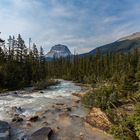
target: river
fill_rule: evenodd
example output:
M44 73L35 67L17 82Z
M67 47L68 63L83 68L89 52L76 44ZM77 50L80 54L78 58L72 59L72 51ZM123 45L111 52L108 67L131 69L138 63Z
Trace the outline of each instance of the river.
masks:
M2 120L9 121L11 118L10 114L9 114L12 107L22 107L23 110L22 114L27 116L35 114L36 111L42 110L47 108L54 103L60 102L65 99L70 101L72 98L71 94L74 93L80 92L81 91L81 87L79 86L77 86L73 83L69 81L60 80L60 84L56 85L57 86L52 86L48 89L43 91L43 93L37 92L29 93L29 94L25 92L26 93L22 93L23 92L22 91L18 91L21 92L21 94L15 95L17 94L11 94L4 96L0 96L0 120Z
M10 123L12 127L12 140L16 140L19 139L19 140L26 136L28 137L31 133L45 125L49 126L54 130L56 134L54 139L65 140L63 139L70 140L77 140L78 138L81 133L86 137L82 140L92 140L93 138L97 140L106 140L110 139L111 140L112 139L101 132L100 132L91 128L86 128L88 127L83 126L83 118L87 115L88 111L88 110L83 107L82 106L80 102L76 102L80 99L79 98L72 95L72 93L77 93L82 92L83 88L70 81L60 80L60 82L58 85L52 86L49 88L40 92L40 91L35 92L21 91L17 91L17 93L12 93L0 96L0 120L2 120L6 121ZM16 109L14 113L24 117L25 120L22 123L12 122L13 114L13 108L17 108ZM36 123L29 122L28 118L35 115L37 115L40 117L39 121L35 122ZM59 128L59 132L57 129L55 128ZM65 110L68 109L67 111Z

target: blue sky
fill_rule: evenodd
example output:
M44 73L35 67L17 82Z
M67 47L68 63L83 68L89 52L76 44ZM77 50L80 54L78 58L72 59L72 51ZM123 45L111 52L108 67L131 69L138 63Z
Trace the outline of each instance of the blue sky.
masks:
M46 53L54 44L63 44L68 46L73 53L75 48L77 53L81 53L89 51L98 46L115 41L116 40L131 33L140 31L140 0L0 0L0 32L2 32L1 37L7 39L9 35L16 35L20 33L27 42L29 37L32 37L32 42L36 42L38 46L42 45Z

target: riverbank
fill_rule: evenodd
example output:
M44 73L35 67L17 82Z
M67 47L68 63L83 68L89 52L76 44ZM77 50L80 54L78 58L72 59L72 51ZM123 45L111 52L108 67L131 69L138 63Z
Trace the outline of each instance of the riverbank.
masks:
M0 96L8 95L13 94L22 94L31 93L47 89L48 88L51 86L53 86L59 84L59 79L44 79L46 80L42 80L35 83L31 86L18 89L15 88L15 90L6 89L8 90L4 89L2 90L1 88L0 92Z
M105 131L108 133L112 134L115 138L122 139L129 139L127 140L135 139L135 140L140 138L139 136L140 128L139 130L140 119L139 115L140 111L140 89L135 92L130 89L124 90L121 89L119 84L108 81L104 81L96 84L91 91L90 91L81 98L83 105L89 108L90 108L90 112L86 118L87 122L91 124L94 127L96 127Z
M3 121L9 121L10 129L9 131L11 140L17 140L15 139L24 140L33 139L37 138L41 134L44 138L49 137L49 140L53 139L54 140L65 140L63 139L70 140L93 140L93 138L99 140L112 140L112 137L105 134L97 129L93 129L85 120L85 118L89 111L81 105L80 98L72 95L74 93L81 93L81 87L74 84L74 83L67 81L61 81L60 85L53 86L49 89L43 91L42 93L38 92L27 94L1 96L0 99L4 104L0 104L1 108L1 113L0 115ZM9 114L4 114L7 112ZM44 134L48 134L47 136Z
M86 123L92 127L92 128L96 128L97 130L102 132L106 134L107 135L108 135L113 138L109 133L110 132L108 132L113 125L110 119L106 114L106 112L104 112L101 110L102 109L95 106L87 106L82 102L84 101L80 101L82 105L86 108L88 108L89 111L87 115L86 115L84 119ZM88 85L84 86L88 89L84 92L82 93L78 93L72 94L75 96L80 98L80 100L84 100L82 99L89 94L89 92L93 91L93 89L90 85L86 86ZM90 100L90 98L87 99Z
M33 85L35 86L29 87L25 87L21 89L14 90L10 91L12 90L6 90L2 92L0 92L0 96L5 96L11 95L15 96L13 95L17 96L16 95L26 94L30 94L34 92L43 92L43 90L45 90L52 86L54 86L58 84L59 84L59 80L53 80L55 79L51 80L51 79L47 81L46 80L44 81L37 82L37 83Z

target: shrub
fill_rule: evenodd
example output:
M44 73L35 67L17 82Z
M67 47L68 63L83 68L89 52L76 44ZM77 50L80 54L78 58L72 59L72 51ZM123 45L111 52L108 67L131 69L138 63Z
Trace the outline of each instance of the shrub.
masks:
M85 106L89 107L96 106L94 107L99 107L104 110L111 107L117 103L118 95L117 91L116 91L114 86L104 86L94 91L90 92L86 94L82 97L82 102Z
M110 129L110 133L112 133L116 138L120 138L124 140L132 140L132 139L136 140L140 140L140 105L139 102L136 106L136 113L134 115L125 117L125 119L121 120L123 119L118 120L120 121Z
M55 85L59 83L59 81L51 79L47 79L40 81L34 84L35 89L38 90L42 90L48 88L50 86Z

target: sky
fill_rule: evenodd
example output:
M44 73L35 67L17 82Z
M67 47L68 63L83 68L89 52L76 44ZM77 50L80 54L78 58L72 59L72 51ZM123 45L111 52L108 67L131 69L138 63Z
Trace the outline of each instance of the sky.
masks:
M32 43L35 42L39 46L43 46L46 54L53 45L59 44L63 44L68 46L73 54L74 50L79 54L87 52L97 47L117 40L120 38L135 32L140 32L140 0L0 0L0 31L1 33L0 37L6 40L9 35L16 35L21 34L21 35L28 46L28 38L32 37Z

